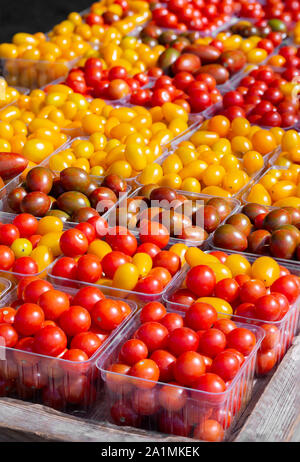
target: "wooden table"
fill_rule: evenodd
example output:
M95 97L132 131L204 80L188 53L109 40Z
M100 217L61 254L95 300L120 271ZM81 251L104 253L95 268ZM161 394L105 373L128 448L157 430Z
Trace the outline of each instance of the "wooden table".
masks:
M51 409L43 406L3 397L0 401L0 442L17 441L37 442L44 441L95 442L162 442L191 441L190 439L174 436L168 436L126 427L119 427L106 423L77 418ZM300 441L300 336L298 336L273 375L256 381L252 398L245 411L238 421L233 433L232 441L241 442L249 441L254 442L286 441L293 442Z

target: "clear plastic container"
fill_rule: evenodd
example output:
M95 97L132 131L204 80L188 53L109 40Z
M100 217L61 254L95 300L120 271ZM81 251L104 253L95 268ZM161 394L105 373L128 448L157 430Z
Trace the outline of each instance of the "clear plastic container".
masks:
M195 390L182 386L134 378L127 375L112 372L108 369L113 363L117 362L120 350L125 341L133 337L134 333L140 325L139 313L137 313L118 334L106 349L96 363L101 375L103 383L103 393L105 393L106 415L110 416L108 421L122 425L126 425L140 427L146 430L157 431L164 433L193 437L193 432L195 427L202 429L205 419L217 420L224 428L224 439L228 439L235 422L244 409L251 397L254 380L255 365L257 353L264 335L263 329L257 326L240 323L237 327L245 327L252 331L256 337L256 345L241 367L239 371L228 387L225 392L216 394ZM181 399L168 400L168 391L178 398L181 389ZM152 406L148 403L152 401Z
M12 285L11 281L4 277L0 277L0 300L4 298L7 293L8 293L12 286Z
M109 343L126 324L136 311L137 307L135 303L127 301L132 310L131 314L114 330L95 353L86 361L77 362L14 349L0 345L0 375L1 395L42 404L66 412L86 415L103 397L98 386L99 374L96 367L96 361ZM17 299L17 288L15 287L0 300L0 307L9 306ZM55 285L54 288L73 295L77 292L72 289Z
M15 86L13 88L19 92L19 94L23 95L27 95L31 92L30 91L28 88ZM1 111L11 105L13 105L18 101L16 100L15 100L3 106L0 106L0 111Z
M206 248L210 241L211 234L203 241L190 240L186 239L177 237L170 237L170 244L180 243L184 244L188 246L198 246L201 248ZM184 191L174 190L176 193L185 195L189 201L196 201L202 203L198 205L205 205L209 199L213 198L215 196L210 196L204 195L200 193L196 193ZM231 207L231 213L219 224L222 224L230 216L238 211L240 207L240 202L236 199L225 199ZM107 219L109 226L116 226L116 207L109 211L105 217ZM139 196L141 191L142 187L138 187L129 195L127 199L131 199ZM129 227L130 231L137 235L138 235L138 228L134 227ZM126 202L123 206L126 207ZM127 227L126 223L123 224Z
M259 326L268 324L277 327L279 332L277 342L272 352L274 364L272 368L281 361L288 348L292 345L293 340L299 329L300 301L300 296L298 298L284 317L284 318L279 321L269 322L271 321L264 321L253 318L249 318L232 315L226 315L222 314L222 316L230 318L234 320L237 319L246 323ZM173 311L186 311L188 306L172 301L171 297L177 289L181 288L184 282L190 267L186 264L177 276L172 282L163 296L163 300L167 308ZM291 273L299 277L300 275L300 267L293 265L285 265ZM240 253L252 264L256 259L256 256L250 256L244 253ZM259 363L257 363L257 375L263 375L260 369ZM232 254L234 252L226 251L228 255Z
M270 254L267 255L270 256L275 260L281 265L283 266L292 265L297 267L299 264L299 271L300 269L300 261L289 259L278 258ZM214 250L218 250L238 254L242 252L240 252L229 249L225 249L220 247L215 246L213 242L213 234L212 232L211 238L209 242L209 247ZM264 254L251 253L251 252L244 251L241 253L245 256L253 257L258 258L262 256L264 256ZM280 207L264 206L266 209L270 211L276 209L280 209ZM241 206L238 211L234 212L237 213L242 213L242 210L243 206ZM231 214L234 215L234 213Z
M48 83L62 77L66 76L71 69L76 65L80 57L70 61L61 61L54 62L39 60L30 60L19 58L11 59L13 58L0 58L0 72L5 78L8 84L8 85L25 87L31 90L36 88L40 88L44 86Z
M197 122L190 128L190 130L179 137L171 143L171 147L167 152L163 154L157 159L156 159L155 163L161 165L168 156L176 153L177 145L182 141L186 141L190 140L191 136L198 131L201 127L201 123ZM249 189L253 185L256 180L260 178L262 174L266 167L265 165L260 169L251 175L249 175L250 179L248 183L242 187L239 191L231 196L230 199L236 199L241 200L243 193ZM137 186L143 186L139 179L140 175L138 175L135 180ZM274 152L267 154L264 159L266 165L269 158ZM213 115L208 117L208 114L203 113L203 120L210 119ZM212 197L201 193L203 197Z
M288 168L289 167L284 167L272 165L272 166L266 169L261 175L257 177L251 187L260 182L263 177L271 171L275 169L278 170L287 170ZM248 200L248 196L251 190L250 186L249 188L248 186L241 197L241 202L244 204L250 203ZM276 150L273 154L273 156L270 155L270 158L275 157L276 153Z
M17 187L22 186L23 182L20 175L6 185L5 187L0 190L0 210L5 213L12 215L15 215L14 211L9 207L7 200L8 194L12 191ZM117 203L116 201L116 206L122 203L122 201L126 199L128 194L131 192L132 188L131 186L127 185L127 191L123 193L119 197ZM103 181L103 177L94 176L90 175L90 179L100 187ZM48 167L49 157L43 161L40 165L45 166L43 167ZM70 226L75 226L78 222L69 221L66 223ZM66 149L69 144L65 144L61 149ZM107 211L101 215L105 218L108 212ZM53 152L54 156L60 150ZM58 172L53 172L58 176L56 177L60 176Z

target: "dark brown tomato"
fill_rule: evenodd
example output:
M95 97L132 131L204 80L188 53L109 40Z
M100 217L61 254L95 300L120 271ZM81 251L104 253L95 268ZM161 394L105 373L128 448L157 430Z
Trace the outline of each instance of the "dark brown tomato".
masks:
M248 248L247 250L252 253L263 254L267 254L268 252L270 241L271 235L272 234L265 230L260 229L255 231L248 236Z
M250 219L244 214L242 213L238 213L231 216L227 219L226 223L230 224L236 227L239 231L243 232L246 236L249 236L252 226Z
M201 62L200 58L196 55L191 53L186 53L184 52L175 62L172 66L172 71L175 75L176 74L180 72L189 72L193 74L197 72L200 68L201 66Z
M208 45L197 44L193 44L186 47L184 50L185 53L190 53L194 54L200 58L201 62L203 65L217 62L221 55L221 51L216 48L212 46Z
M227 82L230 76L230 75L227 69L223 66L219 64L206 64L208 65L201 66L200 70L197 73L197 75L201 73L207 73L211 75L215 78L217 85L219 85L223 84Z
M287 230L293 234L296 240L297 246L300 242L300 232L298 228L294 225L290 224L291 225L287 224L289 225L284 225L277 229L283 229Z
M167 203L175 202L177 198L177 194L175 190L171 188L165 187L161 187L153 189L150 195L150 201L166 201ZM158 204L152 204L157 206L159 205L163 207L165 206ZM168 208L168 203L167 205Z
M86 171L80 168L76 167L69 167L61 171L60 176L61 183L65 191L77 191L85 194L90 183L90 178Z
M139 192L139 195L144 196L148 199L150 199L151 192L155 189L160 187L159 186L155 184L147 184L149 185L144 185Z
M282 226L287 224L291 224L291 217L289 213L286 210L282 209L275 209L271 211L270 211L265 217L263 221L263 228L264 228L271 232L274 231Z
M207 233L212 233L219 225L221 221L220 216L216 208L212 205L206 205L202 208L204 209L199 209L193 216L193 220L194 224L199 225L201 222L201 216L203 212L203 224L204 228Z
M231 51L226 51L221 54L219 62L228 70L230 74L237 72L243 68L246 63L246 56L243 51L239 50L229 50Z
M52 188L53 182L53 174L50 169L43 167L34 167L27 173L26 182L26 189L32 192L37 191L41 192L45 194L49 194Z
M250 204L246 204L242 209L242 213L246 215L250 220L253 224L256 217L257 216L261 214L269 212L268 211L268 209L262 205L253 203L248 203Z
M300 222L300 210L294 207L283 207L283 209L287 211L290 215L291 217L291 224L294 225L298 225Z
M166 73L168 73L172 65L173 65L180 55L180 52L176 49L171 47L167 49L166 49L159 57L157 65Z
M90 207L83 207L73 213L72 217L72 221L77 223L84 222L88 221L88 219L95 216L99 217L100 216L98 212L94 209Z
M43 217L47 213L51 206L51 200L49 196L42 192L36 191L27 194L23 199L20 206L21 212L31 214L38 217Z
M20 213L21 211L20 206L22 201L27 194L27 191L22 187L18 187L13 190L8 194L7 201L10 208L15 212Z
M122 192L126 192L127 188L127 184L125 180L118 175L112 174L105 176L102 185L103 186L110 188L117 196Z
M84 207L90 207L90 202L87 197L83 194L77 191L67 191L58 197L56 204L57 208L58 208L63 211L70 215L72 215L77 211Z
M117 202L117 197L115 193L110 189L106 187L101 186L93 191L90 195L89 198L92 207L96 208L99 203L101 202L103 210L101 210L101 214L105 209L107 210L113 206L113 204Z
M70 215L65 212L61 210L55 209L51 209L53 210L49 210L46 214L46 216L54 216L60 218L64 223L70 220Z
M233 226L229 224L224 224L217 228L214 235L213 242L216 247L238 251L242 251L246 250L248 244L246 236L241 232Z
M210 199L206 204L215 207L220 217L221 222L222 221L230 214L232 210L230 202L223 198L216 198L218 197Z
M278 229L273 232L271 237L270 244L270 251L273 256L279 258L287 259L291 259L293 256L297 247L297 242L295 237L293 233L288 230Z
M63 187L59 177L57 177L53 179L53 182L51 190L49 194L51 194L49 195L56 198L58 197L65 192L65 191L64 187Z

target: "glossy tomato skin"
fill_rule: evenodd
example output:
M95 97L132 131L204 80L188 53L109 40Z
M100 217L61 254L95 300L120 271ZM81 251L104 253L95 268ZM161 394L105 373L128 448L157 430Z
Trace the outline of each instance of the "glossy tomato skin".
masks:
M18 341L18 334L16 330L12 325L8 324L4 323L6 324L0 324L0 338L4 340L4 342L5 346L13 348L17 343Z
M76 276L76 279L82 281L90 283L95 283L101 276L102 272L102 268L100 258L95 255L88 254L80 257L78 261Z
M147 242L138 246L136 253L146 253L153 259L160 251L160 247L159 247L155 244L148 242Z
M230 332L227 336L227 347L236 349L240 352L245 356L251 353L256 343L256 339L254 334L250 330L243 328L236 328Z
M267 321L275 321L279 319L281 312L281 306L279 301L274 295L270 294L271 295L265 295L257 299L255 303L255 308L256 318Z
M67 338L63 330L58 327L52 326L46 326L38 331L35 335L33 347L35 352L39 354L50 356L57 356L65 350L67 346Z
M14 322L14 326L19 333L24 336L29 336L33 335L40 330L45 319L44 313L42 309L36 304L32 303L26 303L21 305L17 311Z
M161 321L167 313L165 308L163 304L159 302L150 302L143 306L143 307L140 314L140 319L141 323L149 322L154 321Z
M18 238L20 237L20 233L18 229L15 225L11 224L2 224L0 227L0 243L3 245L9 246L10 247L13 242Z
M226 382L233 379L238 372L240 367L240 363L237 357L234 353L229 352L225 350L220 353L214 358L210 371L216 374L222 378Z
M47 291L40 295L38 302L39 306L43 309L46 319L49 320L55 321L66 311L70 308L69 298L66 293L61 291L52 289L52 290Z
M83 287L77 292L71 301L71 305L78 305L83 307L89 311L90 312L97 302L105 298L104 294L101 291L101 290L95 287Z
M193 389L202 391L212 394L206 396L205 400L209 402L214 402L215 404L219 400L223 398L215 395L217 393L223 393L226 389L225 383L222 378L215 374L210 372L209 372L202 375L194 384ZM201 400L201 396L196 391L191 393L195 400Z
M202 354L209 357L213 358L224 350L226 345L226 337L223 332L215 328L210 329L205 331L201 336L199 340L199 346L198 351Z
M150 353L158 349L164 349L169 333L166 327L161 324L157 322L146 322L141 325L138 329L135 334L135 338L143 341L146 345Z
M85 234L79 230L74 228L68 230L63 233L60 239L60 246L62 251L66 256L71 257L75 257L79 255L83 255L88 249L88 240Z
M88 243L91 243L96 237L96 231L93 225L89 223L85 222L77 224L75 228L82 232L86 237L88 241Z
M217 321L218 317L217 312L213 306L205 303L199 302L195 302L197 303L192 304L188 310L185 315L185 322L186 326L191 328L197 331L200 330L206 330L211 328L213 324Z
M208 266L202 265L198 265L189 270L187 274L186 281L187 288L200 297L203 297L212 295L216 282L216 278L214 272Z
M5 307L0 308L0 324L4 323L9 324L13 324L16 312L17 311L13 308L9 306Z
M73 258L69 257L63 257L59 259L58 259L54 265L52 269L52 274L55 276L69 279L76 280L77 272L77 263Z
M91 317L94 324L102 329L107 330L105 331L110 331L116 328L123 321L124 317L121 307L116 300L113 300L104 298L96 303L92 309L91 313Z
M111 246L112 250L117 251L123 252L127 255L132 256L136 252L137 246L137 241L134 235L130 231L123 227L116 227L106 235L106 242Z
M73 337L72 341L71 342L71 349L79 349L83 351L87 356L89 358L98 350L102 343L99 337L95 334L91 332L82 332Z
M199 338L195 331L187 327L184 327L173 330L170 334L167 340L167 345L168 349L174 356L178 357L183 353L187 351L197 351L199 343Z
M183 353L178 357L174 366L174 376L177 382L183 385L188 387L192 387L194 382L202 375L204 374L206 369L205 362L203 358L198 352L188 351Z
M146 389L150 389L154 387L159 378L159 369L157 365L153 360L149 359L143 359L134 364L131 368L128 374L133 377L139 378L144 380L133 381L137 388Z
M173 277L177 272L178 272L181 266L181 262L179 256L173 252L171 251L161 251L154 257L153 262L153 266L156 267L163 267L167 269Z
M13 265L15 261L15 257L13 252L8 246L4 245L0 245L0 270L4 270L5 271L10 270Z
M160 321L161 324L165 326L168 330L170 332L174 331L176 329L183 327L184 323L182 316L177 313L167 313Z
M281 293L286 296L290 304L294 303L299 295L299 286L296 281L294 277L291 275L287 275L279 278L271 285L271 292L277 292Z
M30 282L25 288L22 295L24 302L31 303L37 303L37 302L39 298L43 293L48 291L52 289L52 283L51 285L48 281L40 280L37 280Z
M63 330L65 334L72 337L79 333L88 331L91 325L91 317L88 311L84 308L80 306L72 305L69 310L63 312L59 318L58 322L60 326Z
M14 263L12 269L13 272L18 274L29 275L37 274L38 272L38 266L36 262L30 257L21 257L14 261Z
M165 350L159 349L154 351L150 357L150 359L154 361L158 366L160 371L160 381L166 382L170 382L174 377L174 369L173 367L176 361L176 357L167 351Z
M33 215L25 213L23 213L16 216L13 221L13 225L14 225L18 228L20 235L20 237L25 238L27 238L35 234L37 230L38 226L38 221Z
M113 279L115 272L118 268L120 266L126 263L127 263L131 262L131 258L126 253L119 251L112 251L104 256L101 262L102 267L103 271L108 278Z
M120 353L120 360L129 365L132 366L139 361L147 358L148 354L148 349L145 343L142 341L138 339L130 339L125 342L122 347Z
M146 220L143 220L139 228L140 232L140 239L142 244L147 243L151 243L157 245L161 250L168 244L170 236L169 232L164 225L159 223Z

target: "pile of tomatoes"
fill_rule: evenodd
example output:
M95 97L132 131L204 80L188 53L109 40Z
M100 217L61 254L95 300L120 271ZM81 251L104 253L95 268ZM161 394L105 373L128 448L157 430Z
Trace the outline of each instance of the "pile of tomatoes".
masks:
M54 258L58 255L57 251L60 235L62 234L63 224L59 218L50 216L44 218L39 221L31 214L23 213L16 216L11 223L0 223L0 271L11 271L16 274L27 275L37 274L42 271L53 262Z
M5 341L6 346L12 349L7 358L6 365L2 362L0 370L0 391L5 390L4 395L16 393L21 397L31 399L35 392L40 392L43 403L61 410L69 405L91 404L96 398L96 390L91 365L88 361L99 349L109 337L112 331L122 324L125 318L131 314L132 308L124 301L107 298L97 287L85 287L73 294L57 289L50 283L37 277L28 277L20 280L17 289L16 298L10 306L5 306L0 309L0 335ZM40 362L40 355L54 358ZM61 363L54 360L64 359Z
M152 20L159 26L171 29L188 30L198 30L207 32L215 30L226 22L234 10L234 4L232 0L223 0L221 2L198 0L168 0L166 7L159 7L159 6L152 11Z
M137 105L156 106L161 106L167 102L173 102L182 106L189 112L201 112L208 108L212 105L222 100L221 92L216 87L216 81L213 76L208 73L201 73L194 77L189 71L181 71L176 74L174 78L164 75L158 78L152 88L142 89L138 89L133 92L130 97L130 102ZM197 55L189 55L189 60L198 60Z
M150 81L146 73L137 74L133 77L130 77L125 67L119 66L115 66L108 70L103 68L102 60L98 58L88 58L83 68L75 68L70 71L65 82L69 87L77 93L80 93L84 95L90 95L95 98L100 98L110 100L119 100L124 98L129 95L132 91L136 90L142 86L144 86Z
M113 287L127 291L135 291L146 297L159 298L164 289L180 269L182 264L180 256L174 250L163 250L168 244L170 236L166 227L162 224L145 220L141 223L139 231L139 242L134 234L126 228L120 226L109 228L107 222L101 218L94 217L70 230L65 230L60 239L60 247L64 256L56 261L51 270L51 275L60 278L100 284Z
M291 260L299 260L300 254L300 233L298 228L300 221L299 209L293 207L281 208L271 210L259 204L249 203L243 207L241 213L234 214L227 220L225 225L219 227L214 235L213 241L215 246L230 250L245 251L256 254L269 254L276 258Z
M298 69L288 68L282 73L275 72L270 66L261 66L256 69L252 70L249 74L241 79L236 89L226 93L223 98L223 109L218 111L232 120L237 117L247 117L250 122L264 126L277 127L288 127L296 125L299 120L298 112L299 110L299 104L297 99L291 99L290 89L287 95L284 86L299 73Z
M234 401L233 412L226 407L225 392L231 388L231 383L256 345L256 336L254 332L239 325L229 319L218 319L218 314L214 307L206 303L198 302L191 305L184 315L177 312L167 312L163 304L156 302L150 302L144 306L140 313L136 331L132 325L130 338L122 344L115 355L118 362L111 363L106 370L106 385L113 402L110 412L113 422L119 425L140 426L143 416L151 416L152 426L162 432L212 441L221 441L234 416L239 410L247 388L233 387L232 394Z

